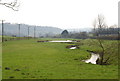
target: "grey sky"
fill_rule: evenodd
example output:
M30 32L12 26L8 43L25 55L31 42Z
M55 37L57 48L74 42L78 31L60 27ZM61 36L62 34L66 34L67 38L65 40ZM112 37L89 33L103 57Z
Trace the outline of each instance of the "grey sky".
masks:
M28 0L19 0L21 5L20 6L19 11L17 11L17 12L5 7L0 5L0 10L2 11L0 14L0 19L3 19L7 21L5 22L18 23L22 23L34 25L47 26L52 26L62 28L62 29L75 28L92 27L93 20L97 17L98 14L102 14L104 15L106 19L106 24L107 22L108 26L119 23L118 22L118 1L120 0Z

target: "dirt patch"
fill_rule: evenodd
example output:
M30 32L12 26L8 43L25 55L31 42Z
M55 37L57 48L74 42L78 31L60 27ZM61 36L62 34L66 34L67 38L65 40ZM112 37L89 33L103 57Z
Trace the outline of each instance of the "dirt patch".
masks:
M76 47L76 49L79 49L79 45L70 45L66 46L66 48L70 48L69 49L73 47Z
M10 68L9 67L5 67L5 70L10 70Z
M36 42L49 42L51 40L39 40Z
M11 79L15 77L13 76L8 77L11 78Z

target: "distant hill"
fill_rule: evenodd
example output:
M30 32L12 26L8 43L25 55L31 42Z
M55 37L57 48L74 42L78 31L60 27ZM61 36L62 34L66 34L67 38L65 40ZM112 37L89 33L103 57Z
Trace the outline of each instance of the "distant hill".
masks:
M21 37L26 36L28 36L28 26L29 28L29 36L32 36L33 38L34 34L34 26L36 29L36 37L45 36L43 37L48 36L52 36L57 34L61 34L61 33L63 30L59 28L55 27L45 26L39 26L31 25L21 24L20 27L20 35ZM19 36L18 31L19 33L19 29L18 24L16 24L4 23L4 35L12 36L13 35ZM0 33L2 29L0 28ZM1 27L1 24L0 26Z
M81 32L86 31L84 32L89 32L93 29L89 27L88 28L84 27L86 28L79 28L67 29L69 32Z

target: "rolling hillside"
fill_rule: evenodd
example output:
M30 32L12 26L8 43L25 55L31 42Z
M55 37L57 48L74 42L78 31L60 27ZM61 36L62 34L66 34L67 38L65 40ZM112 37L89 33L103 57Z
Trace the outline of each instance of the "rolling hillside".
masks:
M36 27L36 37L45 36L52 36L58 34L60 34L62 31L62 29L56 27L46 26L39 26L31 25L21 24L20 27L20 35L21 37L26 36L28 36L28 26L29 28L29 36L34 36L34 27ZM19 28L18 24L14 24L6 23L4 25L4 35L6 35L10 36L14 35L18 36L19 34ZM0 33L2 29L3 28L0 28Z

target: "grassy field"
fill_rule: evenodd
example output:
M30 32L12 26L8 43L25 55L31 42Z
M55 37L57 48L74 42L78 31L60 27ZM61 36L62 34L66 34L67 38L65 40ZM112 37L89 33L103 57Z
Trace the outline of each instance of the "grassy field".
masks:
M93 50L99 50L99 47L94 46L90 45L89 44L90 41L88 40L81 40L82 43L77 43L80 45L80 49L71 50L66 48L67 45L71 45L67 43L56 43L44 42L37 43L36 40L32 39L28 40L20 40L8 41L3 43L3 64L2 68L3 72L2 73L3 79L45 79L117 79L118 77L118 66L116 60L114 64L108 65L99 65L87 64L81 61L82 60L88 59L90 55L86 50L88 49ZM104 44L108 44L117 41L106 41L109 42ZM64 39L59 39L62 40ZM41 40L43 40L42 38ZM51 38L50 40L52 40ZM57 38L56 40L58 40ZM116 49L115 47L114 49Z

